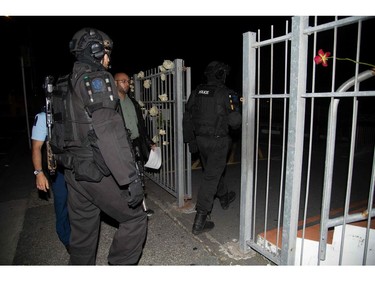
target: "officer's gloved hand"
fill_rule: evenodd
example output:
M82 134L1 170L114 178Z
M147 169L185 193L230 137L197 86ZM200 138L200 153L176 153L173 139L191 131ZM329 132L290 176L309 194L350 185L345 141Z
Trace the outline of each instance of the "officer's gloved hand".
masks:
M193 140L189 142L189 150L191 154L197 153L199 151L198 146L196 140Z
M140 204L143 200L144 196L144 190L140 180L138 179L129 184L129 185L128 189L130 197L128 201L128 205L132 208L134 208Z

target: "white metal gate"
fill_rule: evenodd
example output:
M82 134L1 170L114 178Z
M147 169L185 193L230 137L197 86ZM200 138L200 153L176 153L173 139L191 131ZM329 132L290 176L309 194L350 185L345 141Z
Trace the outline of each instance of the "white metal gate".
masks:
M266 40L260 40L262 33L247 32L243 37L243 109L240 218L240 247L244 252L252 248L279 265L330 264L375 264L374 254L375 248L374 221L375 211L373 206L375 175L374 148L375 121L373 111L368 115L366 111L366 104L375 102L375 70L370 66L357 63L362 59L363 42L367 40L365 31L375 29L374 17L310 17L293 17L291 28L287 22L282 36L275 36L273 26ZM348 236L353 231L358 231L357 227L363 232L357 262L350 259L353 254ZM313 63L320 48L331 52L327 67ZM373 55L368 63L375 62Z
M149 169L145 171L146 176L155 182L168 192L177 198L178 207L183 207L185 199L191 199L191 157L187 150L187 145L183 144L182 129L182 120L184 105L191 91L191 79L190 68L184 66L184 61L180 59L172 61L165 61L159 67L139 73L133 77L135 89L135 97L142 104L148 134L161 149L162 155L162 164L160 169L154 170Z

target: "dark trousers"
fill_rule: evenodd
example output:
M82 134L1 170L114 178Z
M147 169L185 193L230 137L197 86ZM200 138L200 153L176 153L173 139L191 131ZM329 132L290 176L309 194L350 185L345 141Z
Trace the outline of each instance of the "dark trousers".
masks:
M73 172L68 169L65 173L65 177L68 184L69 197L68 202L70 220L72 230L70 244L70 264L79 265L94 265L96 261L96 254L100 230L100 212L102 211L119 222L119 226L115 234L109 251L108 262L115 265L126 265L137 264L141 255L147 232L147 216L140 205L134 209L128 207L128 191L120 189L112 176L104 177L99 183L80 181L75 181Z
M71 230L69 220L67 203L68 197L68 192L66 184L64 178L64 174L58 171L57 170L56 176L52 182L52 189L54 200L54 206L56 218L56 231L60 240L65 246L69 245L70 234Z
M229 137L219 137L219 138L207 136L197 136L197 143L199 148L200 158L202 165L203 175L201 180L197 198L196 208L197 210L206 211L210 213L212 209L215 196L223 196L229 191L225 183L225 176L227 157L231 141Z

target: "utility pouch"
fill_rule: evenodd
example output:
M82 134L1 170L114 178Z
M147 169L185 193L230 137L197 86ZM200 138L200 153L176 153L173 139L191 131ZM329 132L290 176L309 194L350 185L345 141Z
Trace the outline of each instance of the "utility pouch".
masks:
M104 177L102 173L99 170L96 164L92 160L88 159L79 159L75 158L73 164L74 162L74 167L75 179L78 181L96 182L100 182L103 177Z
M74 168L73 161L73 157L72 155L68 153L63 153L65 154L55 154L55 157L58 165L65 168L66 169L72 169Z
M107 166L99 148L97 144L97 137L94 130L90 130L89 132L88 130L88 139L93 152L93 157L94 161L98 168L101 173L105 176L109 176L111 173Z

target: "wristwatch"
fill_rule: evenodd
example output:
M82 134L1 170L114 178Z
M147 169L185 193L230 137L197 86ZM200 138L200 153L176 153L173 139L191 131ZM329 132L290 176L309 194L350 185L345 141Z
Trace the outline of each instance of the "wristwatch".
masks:
M41 169L39 169L34 171L34 175L38 175L40 173L44 171Z

